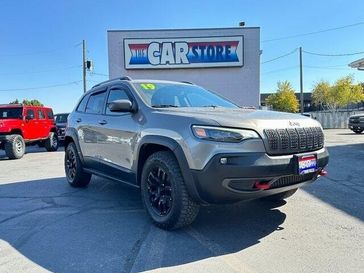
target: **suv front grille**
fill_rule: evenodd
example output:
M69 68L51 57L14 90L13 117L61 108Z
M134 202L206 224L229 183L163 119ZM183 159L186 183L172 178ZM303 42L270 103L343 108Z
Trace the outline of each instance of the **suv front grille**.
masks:
M317 150L322 148L324 144L324 135L320 127L309 127L305 128L299 128L277 129L265 129L264 133L267 139L268 149L267 149L269 154L289 154L299 152L305 152L310 151Z

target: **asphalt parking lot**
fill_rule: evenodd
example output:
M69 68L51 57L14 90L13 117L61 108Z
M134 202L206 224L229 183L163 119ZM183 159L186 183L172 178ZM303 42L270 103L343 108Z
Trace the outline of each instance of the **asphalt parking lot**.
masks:
M166 232L152 226L143 209L138 191L109 180L94 177L87 189L75 189L68 186L63 171L63 151L48 153L39 148L30 148L22 160L8 160L0 150L0 272L134 272L147 271L170 272L356 272L363 272L364 260L364 134L357 135L348 130L326 130L325 135L330 154L329 175L309 186L300 190L288 200L274 207L261 201L254 201L225 206L204 207L191 227L173 232Z

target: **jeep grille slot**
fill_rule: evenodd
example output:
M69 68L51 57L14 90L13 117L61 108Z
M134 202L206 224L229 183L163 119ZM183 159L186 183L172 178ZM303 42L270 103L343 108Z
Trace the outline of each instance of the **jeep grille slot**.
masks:
M267 150L269 154L290 154L300 152L305 152L310 151L317 150L322 148L324 144L324 137L321 127L307 127L305 128L299 128L277 129L265 129L264 133L266 137L267 146Z
M282 177L277 180L271 185L270 189L283 187L300 183L307 181L313 180L318 175L315 173L308 173L310 174L298 175L294 175Z

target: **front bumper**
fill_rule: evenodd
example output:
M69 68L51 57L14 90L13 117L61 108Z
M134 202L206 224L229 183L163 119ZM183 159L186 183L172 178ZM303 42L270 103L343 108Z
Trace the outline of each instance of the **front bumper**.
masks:
M10 135L4 134L0 134L0 148L4 145L6 141L10 140Z
M360 122L362 123L353 123L349 122L348 126L350 127L348 128L354 131L355 130L364 130L364 123Z
M230 203L243 200L254 199L282 192L303 186L316 180L320 172L328 163L329 156L327 150L324 148L317 151L298 154L296 155L316 155L317 159L317 170L315 173L303 175L297 175L297 161L294 155L280 156L270 156L265 153L258 152L254 153L241 153L219 154L214 156L208 163L203 170L191 170L195 186L201 203ZM270 184L269 189L263 190L255 187L258 181ZM225 164L221 164L221 158L228 158Z
M57 128L57 132L58 140L60 141L64 141L65 139L65 128L63 127L59 128Z

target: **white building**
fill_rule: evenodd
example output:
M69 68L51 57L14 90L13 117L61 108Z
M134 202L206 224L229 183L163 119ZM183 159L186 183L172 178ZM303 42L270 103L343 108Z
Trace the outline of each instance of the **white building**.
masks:
M108 31L109 78L114 78L127 75L135 79L156 79L192 82L217 92L243 106L260 106L259 80L260 68L260 29L256 27L237 27L235 28L200 29L163 30L112 30Z

